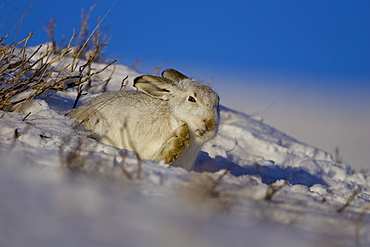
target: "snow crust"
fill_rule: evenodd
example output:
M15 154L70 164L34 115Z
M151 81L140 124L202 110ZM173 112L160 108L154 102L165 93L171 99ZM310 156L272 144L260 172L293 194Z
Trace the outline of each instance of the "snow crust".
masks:
M134 153L100 143L88 137L90 133L72 128L74 120L64 116L72 107L77 92L73 89L66 92L59 92L52 98L45 95L33 101L19 113L0 112L0 246L356 246L370 246L370 219L368 211L360 222L358 217L370 203L370 179L368 175L354 171L349 164L336 164L329 153L301 142L249 116L225 107L221 107L221 124L218 136L204 147L199 156L195 170L191 172L148 160L139 161ZM139 74L123 65L116 65L115 72L108 87L109 91L118 90L122 79L128 75L130 83ZM354 194L354 199L341 212L337 212ZM265 200L267 193L276 190L269 200ZM96 69L102 69L106 64L93 64ZM360 231L357 239L355 232L357 220ZM95 95L90 94L81 99L82 103ZM111 74L108 69L102 76Z

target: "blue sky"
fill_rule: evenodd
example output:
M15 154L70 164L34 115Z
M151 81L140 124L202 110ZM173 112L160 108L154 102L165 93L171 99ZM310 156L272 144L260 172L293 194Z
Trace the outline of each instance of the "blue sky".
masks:
M370 95L370 1L328 0L257 0L253 1L239 0L230 1L222 0L203 1L189 0L166 1L136 0L118 0L101 25L113 37L105 51L109 58L119 57L119 62L130 66L137 60L143 61L137 69L143 73L151 73L155 67L165 61L164 68L172 67L178 69L188 75L206 81L213 77L212 84L218 91L224 104L247 113L262 112L272 106L265 115L266 122L304 141L331 151L338 145L343 147L345 159L359 150L368 153L370 142ZM55 38L60 41L63 34L69 39L74 27L79 27L82 7L87 11L96 1L98 4L92 13L90 25L92 31L99 17L104 16L116 0L93 1L87 0L73 0L0 0L0 37L10 31L28 6L34 3L25 16L22 23L13 31L8 43L23 38L31 31L36 32L29 45L39 45L49 40L42 26L52 18L56 20ZM370 160L369 154L360 161ZM358 149L350 151L350 145ZM359 139L348 140L356 135Z
M142 70L149 70L164 61L172 65L202 67L217 70L221 67L241 71L252 71L282 73L310 74L329 76L352 77L370 77L370 1L329 0L325 1L313 0L225 1L219 0L207 1L185 0L174 1L118 0L102 24L113 37L106 51L110 57L120 57L121 62L129 64L138 59L143 59ZM91 16L91 30L97 22L98 17L104 15L116 0L92 1L73 1L37 0L26 15L17 35L21 39L31 30L36 32L31 44L39 44L48 40L46 33L42 29L42 25L47 23L52 17L57 21L56 36L60 40L64 33L68 38L73 28L79 26L81 9L87 11L92 4L98 3ZM1 28L2 35L12 27L27 6L31 5L34 0L4 0L1 11L2 20L6 16L5 30Z

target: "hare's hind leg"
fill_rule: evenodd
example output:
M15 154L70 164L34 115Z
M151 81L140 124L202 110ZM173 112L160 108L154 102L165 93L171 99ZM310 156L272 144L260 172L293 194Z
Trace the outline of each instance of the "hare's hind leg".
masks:
M190 140L190 134L189 129L187 124L183 124L172 132L168 139L166 140L158 150L154 156L156 161L159 161L164 160L166 164L171 164L176 160L183 150L187 148L189 146Z

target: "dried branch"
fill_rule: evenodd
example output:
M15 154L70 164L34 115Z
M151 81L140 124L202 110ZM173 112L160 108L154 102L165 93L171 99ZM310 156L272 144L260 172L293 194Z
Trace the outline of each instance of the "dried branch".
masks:
M289 181L285 180L283 185L277 185L272 183L268 185L268 187L266 191L265 198L263 198L267 201L271 201L273 196L285 186L289 183L287 182Z
M47 28L44 24L43 27L43 28L47 33L49 37L50 41L52 45L52 48L51 48L54 54L55 52L55 55L58 51L57 50L57 46L56 44L54 31L55 29L55 21L54 19L50 19L48 24L50 25Z
M232 152L234 150L236 150L234 149L238 146L238 142L236 136L235 138L235 142L234 147L229 150L226 150L227 153Z
M77 96L73 106L73 109L76 108L78 102L81 96L85 95L88 93L83 93L82 86L81 84L78 88L77 92Z
M223 178L230 172L231 166L228 166L225 170L217 179L213 181L213 184L210 190L214 193L212 194L217 194L218 192L217 193L216 188L222 179Z
M157 75L161 69L165 64L167 61L164 61L156 67L153 72L153 75Z
M71 50L73 50L72 45L75 34L71 37L66 48L62 50L53 48L53 44L46 44L46 51L41 53L41 46L31 53L26 48L29 40L33 35L31 32L28 37L21 41L10 45L4 45L5 38L1 39L0 50L0 83L1 87L0 94L0 110L9 111L19 111L28 103L33 99L44 92L52 90L54 95L58 91L64 91L69 88L77 86L86 82L90 85L85 86L85 91L94 86L104 85L102 91L106 90L108 84L114 72L114 68L107 80L102 81L96 77L119 59L116 59L109 63L101 69L96 71L92 68L95 57L100 53L96 52L92 53L88 60L80 67L78 72L73 72L73 66L79 64L65 64L65 58L69 56ZM15 48L21 44L22 48ZM97 44L100 48L103 44ZM54 51L61 50L56 54ZM98 83L93 83L98 80Z
M30 117L31 112L29 112L22 120L22 121L26 121L28 117L29 115Z
M349 206L349 205L355 198L360 192L361 194L362 189L361 187L359 188L351 195L343 206L337 210L337 213L339 213L343 211L343 210Z
M124 91L126 88L128 84L128 76L127 76L122 80L121 85L119 91Z
M127 151L126 151L122 154L121 158L120 167L122 171L123 174L130 180L134 179L132 177L132 176L127 170L124 165L127 157Z
M142 166L141 159L137 153L135 152L136 154L138 163L137 164L137 174L136 179L141 180L142 178Z

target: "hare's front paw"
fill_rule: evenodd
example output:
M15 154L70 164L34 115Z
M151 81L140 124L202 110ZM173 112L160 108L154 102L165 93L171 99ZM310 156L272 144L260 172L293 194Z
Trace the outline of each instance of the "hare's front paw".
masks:
M189 146L190 140L190 134L189 129L187 124L183 124L183 125L174 130L166 141L165 141L157 152L156 157L155 155L157 161L164 160L166 164L171 164L176 160L183 150Z

